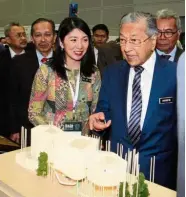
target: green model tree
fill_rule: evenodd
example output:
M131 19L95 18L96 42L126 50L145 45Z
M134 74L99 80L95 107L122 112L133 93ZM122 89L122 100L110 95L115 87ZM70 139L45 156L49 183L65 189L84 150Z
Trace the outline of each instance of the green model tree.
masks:
M38 158L38 164L37 175L40 176L44 176L44 177L48 175L48 156L46 152L41 152L39 157Z
M119 197L123 197L123 183L120 183L119 190Z
M137 197L149 197L150 193L149 194L148 186L145 182L145 177L143 173L141 173L139 174L138 187L138 195ZM119 193L119 197L136 197L137 188L137 183L133 184L132 189L133 187L133 194L131 195L129 191L129 185L126 181L125 196L123 196L123 183L120 184Z

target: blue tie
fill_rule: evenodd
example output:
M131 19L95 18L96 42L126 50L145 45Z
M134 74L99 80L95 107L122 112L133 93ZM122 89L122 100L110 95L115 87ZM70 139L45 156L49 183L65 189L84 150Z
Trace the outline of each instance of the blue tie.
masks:
M141 73L143 72L144 68L140 66L136 66L138 67L134 67L135 73L135 74L132 87L132 104L130 116L128 124L128 134L131 141L134 146L135 146L138 141L139 141L141 134L140 124L142 108L142 100L141 87L140 82L141 84Z
M167 60L169 60L171 56L172 55L161 55L161 57Z

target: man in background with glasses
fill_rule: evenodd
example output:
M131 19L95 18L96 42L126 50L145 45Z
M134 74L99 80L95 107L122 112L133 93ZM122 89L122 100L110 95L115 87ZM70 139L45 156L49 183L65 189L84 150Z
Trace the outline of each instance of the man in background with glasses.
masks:
M103 135L105 129L111 126L110 141L111 139L111 150L117 153L117 143L123 144L123 157L127 153L128 149L135 149L139 154L140 171L144 173L146 179L150 179L150 162L152 157L155 156L155 169L154 182L172 189L176 189L177 142L176 107L176 63L168 61L160 57L155 51L157 36L158 32L155 19L151 14L140 12L134 12L126 15L121 19L120 32L120 46L125 60L119 62L111 65L105 68L97 106L96 113L90 116L89 121L90 130L94 130Z
M156 21L158 30L157 45L156 47L157 49L158 54L167 59L171 61L177 62L178 60L180 55L182 54L183 50L178 47L177 44L177 43L179 40L180 35L181 31L181 21L179 17L174 11L167 9L162 9L164 10L159 10L156 15Z
M6 42L9 48L10 54L12 59L15 55L19 55L24 53L25 52L24 49L26 48L27 44L27 40L26 33L24 27L18 23L13 22L5 26L4 31Z
M23 26L16 22L11 22L13 23L10 23L4 27L4 33L6 41L6 45L4 50L0 53L0 86L1 94L0 101L1 105L0 120L0 135L2 135L5 137L10 137L9 112L10 97L9 95L10 91L8 87L10 85L8 85L11 80L9 73L10 69L13 65L13 60L15 56L23 54L27 45L27 39L25 30Z

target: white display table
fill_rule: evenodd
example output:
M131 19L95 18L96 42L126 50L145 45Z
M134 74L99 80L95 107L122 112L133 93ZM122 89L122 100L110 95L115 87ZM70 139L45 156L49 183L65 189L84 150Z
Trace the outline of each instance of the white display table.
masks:
M76 187L67 186L63 186L59 184L55 181L52 182L49 178L45 178L36 176L33 172L24 169L17 164L15 162L15 158L16 152L20 151L21 150L16 150L18 151L15 151L3 154L0 155L0 190L10 197L77 197L76 192ZM176 192L158 185L157 184L153 184L148 182L150 194L151 194L150 197L176 197Z

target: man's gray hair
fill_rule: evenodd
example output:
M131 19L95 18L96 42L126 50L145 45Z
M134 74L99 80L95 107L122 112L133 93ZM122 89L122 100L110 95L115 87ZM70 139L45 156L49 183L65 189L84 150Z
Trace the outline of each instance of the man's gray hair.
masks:
M17 26L24 27L22 26L17 22L12 22L8 24L4 27L4 33L5 37L9 37L9 33L10 33L12 27L15 26Z
M135 23L140 21L141 20L146 20L147 26L146 33L148 36L152 36L157 34L158 32L156 24L156 21L152 14L143 12L132 12L127 14L122 17L120 25L122 25L126 23Z
M156 15L156 19L167 19L174 18L176 22L177 29L180 30L181 30L181 22L180 18L177 13L172 10L168 9L163 9L158 11L157 11Z

